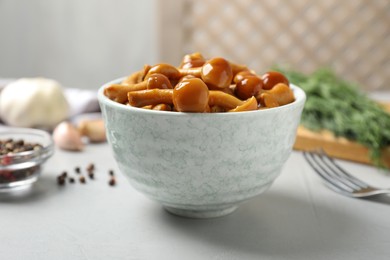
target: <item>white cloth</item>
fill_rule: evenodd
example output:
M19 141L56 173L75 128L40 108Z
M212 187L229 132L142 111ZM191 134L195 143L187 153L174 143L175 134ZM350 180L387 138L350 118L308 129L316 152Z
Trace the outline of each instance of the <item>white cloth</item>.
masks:
M88 113L96 112L100 111L100 108L97 99L97 91L86 90L73 88L66 88L64 91L65 96L69 104L70 108L70 118L81 114Z

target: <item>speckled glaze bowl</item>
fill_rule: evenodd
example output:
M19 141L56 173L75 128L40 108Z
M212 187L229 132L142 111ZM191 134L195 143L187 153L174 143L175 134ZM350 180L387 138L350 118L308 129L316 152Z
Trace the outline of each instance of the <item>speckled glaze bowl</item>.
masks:
M291 85L296 99L292 104L270 109L246 112L205 114L201 113L185 113L147 110L123 105L110 100L102 93L109 84L120 83L122 78L108 83L99 89L98 97L106 127L108 141L114 152L114 157L122 173L126 175L134 188L151 198L159 202L171 213L182 216L198 218L206 218L222 216L233 212L239 203L260 194L269 188L280 173L291 152L306 97L301 88Z

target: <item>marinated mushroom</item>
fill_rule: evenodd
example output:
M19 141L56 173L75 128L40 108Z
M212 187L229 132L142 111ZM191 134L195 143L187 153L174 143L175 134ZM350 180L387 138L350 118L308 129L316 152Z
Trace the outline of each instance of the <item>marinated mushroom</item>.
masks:
M257 96L259 101L262 106L269 107L273 107L282 106L290 103L294 101L295 99L294 95L291 89L286 84L280 83L274 86L271 90L266 90Z
M214 107L212 106L216 106L229 110L241 105L245 102L241 100L234 96L221 91L215 90L210 90L209 93L209 106Z
M272 95L273 95L278 102L280 106L282 106L290 103L294 101L295 99L294 95L292 91L288 85L281 83L277 83L272 89L267 92Z
M166 77L170 79L177 80L181 78L182 76L179 70L175 67L169 64L161 63L162 64L158 64L150 68L148 72L145 77L145 79L148 79L152 74L156 74L157 73L165 75Z
M151 67L150 65L144 65L144 68L141 70L132 74L120 83L123 84L129 85L132 84L136 84L143 81L146 74L147 74Z
M241 72L248 71L250 72L247 66L245 65L238 64L231 62L230 61L231 70L232 68L233 78L234 78L236 74L240 73Z
M128 92L128 101L129 105L137 107L142 107L150 105L167 104L173 104L172 97L173 93L173 89L146 89L148 90L143 90Z
M261 90L263 86L263 82L262 81L259 77L253 76L245 76L244 78L237 82L234 92L237 97L244 100L257 95L260 90Z
M270 71L262 75L261 79L263 80L263 89L268 90L272 89L275 85L279 83L283 83L289 86L289 82L288 80L282 73L274 71Z
M170 81L169 80L165 75L158 73L157 73L149 76L146 81L147 81L147 89L173 89L173 88Z
M112 100L121 103L125 103L128 99L127 93L129 92L148 89L153 89L157 88L162 89L171 89L173 88L169 80L166 76L162 74L157 73L149 76L148 79L136 84L127 85L119 84L113 84L109 86L104 90L104 94Z
M179 67L163 63L152 66L145 65L143 69L133 74L118 84L112 84L104 89L104 93L108 98L126 105L152 110L186 112L216 113L221 112L237 112L264 109L285 105L294 101L294 94L289 85L289 81L282 73L270 71L260 76L246 66L233 63L219 57L206 60L199 52L185 55Z
M257 110L258 106L258 104L256 98L253 96L249 98L242 104L233 109L232 109L227 112L241 112L248 111Z
M258 98L260 103L263 108L269 108L278 107L279 105L279 104L274 96L271 94L264 92L263 94L262 92Z
M236 74L235 75L233 79L233 82L236 83L240 81L245 77L249 76L253 76L257 77L258 76L254 73L248 70L243 71L239 72Z
M154 106L153 105L152 110L167 111L172 111L172 107L170 105L166 104L158 104Z
M174 88L173 93L173 103L177 111L182 112L204 112L208 106L209 90L207 86L201 79L197 78L187 79L183 80Z
M202 55L201 53L197 52L196 53L188 54L184 56L180 66L178 67L182 69L187 69L192 68L199 67L203 66L206 61L206 60Z
M196 77L200 78L208 85L212 88L221 89L229 87L233 77L233 73L230 64L227 60L223 58L217 57L218 58L213 58L207 61L202 67L187 69L179 69L180 73L184 76L185 75L192 75Z

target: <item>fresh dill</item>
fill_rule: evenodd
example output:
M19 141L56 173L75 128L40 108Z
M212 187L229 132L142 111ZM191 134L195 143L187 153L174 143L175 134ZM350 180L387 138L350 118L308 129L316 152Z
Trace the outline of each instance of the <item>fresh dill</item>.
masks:
M301 124L305 127L311 130L316 131L323 129L329 130L337 136L341 136L357 142L365 146L369 149L371 159L375 165L382 166L381 157L382 149L390 145L390 114L386 112L382 106L372 100L355 85L342 79L329 69L320 69L309 75L305 75L295 71L278 68L276 69L285 74L292 83L301 87L306 93L307 99L302 116Z

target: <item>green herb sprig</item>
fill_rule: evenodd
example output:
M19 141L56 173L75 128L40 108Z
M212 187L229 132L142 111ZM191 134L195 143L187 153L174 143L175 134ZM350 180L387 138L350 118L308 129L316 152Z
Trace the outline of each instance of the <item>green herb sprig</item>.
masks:
M302 125L311 130L316 131L323 129L329 130L337 136L341 136L357 142L365 146L369 149L371 159L375 165L384 167L381 161L381 150L390 145L390 114L385 111L382 106L372 100L365 94L359 90L357 86L342 79L329 69L320 69L309 75L305 75L295 71L278 68L275 69L286 75L291 82L299 86L306 92L307 98L301 121Z

